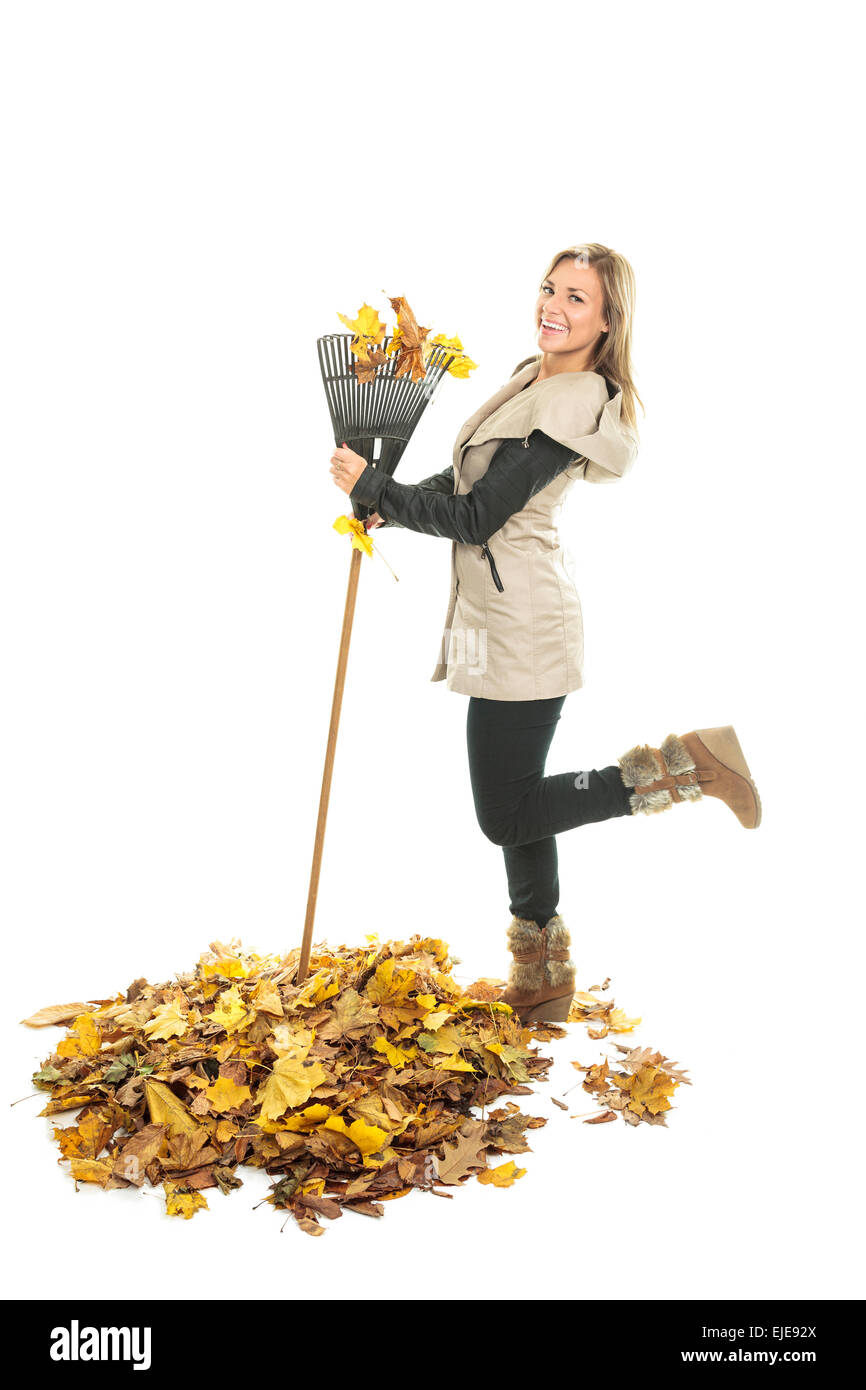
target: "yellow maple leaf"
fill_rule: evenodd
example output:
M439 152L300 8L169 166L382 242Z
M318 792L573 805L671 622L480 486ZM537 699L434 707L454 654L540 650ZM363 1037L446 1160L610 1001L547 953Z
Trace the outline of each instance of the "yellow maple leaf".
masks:
M340 992L340 983L332 977L331 972L325 969L317 971L315 975L306 982L301 992L293 1001L293 1007L305 1007L324 1002L328 998Z
M258 1092L261 1102L259 1114L264 1120L277 1120L289 1108L295 1108L305 1103L313 1090L325 1080L327 1074L320 1063L298 1058L281 1057L275 1064L267 1083Z
M170 1134L186 1133L193 1134L199 1130L201 1123L192 1116L184 1104L170 1089L165 1083L149 1078L144 1078L145 1095L151 1123L166 1125Z
M462 343L459 337L455 335L452 339L443 334L437 334L430 339L431 346L439 346L457 352L463 352L463 348Z
M70 1161L72 1178L78 1181L86 1181L104 1187L111 1177L112 1171L112 1165L108 1161L83 1158L73 1156Z
M181 1216L185 1219L190 1219L200 1208L208 1208L207 1200L200 1191L184 1192L178 1191L177 1184L165 1179L164 1184L166 1207L166 1214Z
M213 976L219 976L227 978L246 978L250 972L248 968L239 957L231 957L213 960L206 960L203 955L200 959L200 974L203 979L207 979Z
M631 1031L642 1021L640 1017L631 1019L627 1017L624 1010L620 1009L612 1009L607 1022L611 1031L617 1033L623 1033Z
M334 520L333 527L339 534L351 534L351 547L362 551L372 557L373 550L372 542L366 532L363 521L347 515L340 515Z
M309 1132L330 1115L330 1110L328 1106L322 1103L314 1103L305 1108L300 1114L288 1117L281 1126L282 1129L292 1132Z
M368 1124L359 1119L354 1120L352 1124L348 1126L342 1116L336 1116L332 1115L320 1128L331 1130L347 1135L362 1155L372 1154L378 1152L389 1137L388 1132L377 1126Z
M446 371L457 379L467 379L470 371L477 368L478 364L470 359L465 355L454 359L447 368Z
M672 1095L678 1083L659 1068L645 1067L632 1076L616 1079L619 1088L631 1096L627 1108L640 1115L645 1109L654 1115L670 1108L668 1097Z
M91 1012L79 1016L74 1020L73 1027L76 1036L64 1039L58 1044L57 1052L60 1057L70 1057L93 1056L99 1053L101 1045L101 1037Z
M526 1173L526 1168L516 1168L514 1159L495 1168L489 1168L478 1174L478 1181L485 1185L492 1185L498 1187L509 1187Z
M653 1095L646 1103L646 1109L652 1114L656 1114L671 1108L670 1102L665 1096Z
M421 1045L433 1055L441 1053L449 1056L459 1052L466 1043L466 1039L463 1022L456 1022L440 1024L439 1028L431 1031L428 1038L426 1030L419 1033L418 1037ZM431 1045L427 1048L428 1040Z
M423 1021L423 1027L425 1031L435 1032L443 1026L449 1019L453 1018L453 1011L445 1008L425 1014Z
M213 1109L220 1113L239 1107L253 1096L249 1086L245 1085L240 1085L228 1078L221 1076L207 1088L206 1094Z
M174 1036L181 1036L187 1032L190 1026L189 1011L184 1011L180 1000L176 998L157 1007L150 1021L143 1025L142 1031L150 1038L166 1040Z
M457 378L468 378L469 372L476 368L478 364L470 359L464 351L459 337L448 338L440 334L430 339L430 345L434 347L442 347L454 354L453 358L446 369L447 372Z
M392 1045L385 1037L381 1036L375 1039L373 1043L373 1050L384 1054L393 1067L400 1069L408 1064L417 1054L419 1048L412 1046L404 1050Z
M360 339L365 339L374 344L380 343L385 336L386 326L380 319L377 310L364 301L354 321L338 311L338 318Z
M373 1004L398 1004L409 1005L408 993L415 983L415 975L413 971L396 968L394 958L390 957L379 965L363 991Z
M456 1054L445 1056L444 1058L437 1056L431 1061L431 1065L437 1068L446 1070L472 1072L475 1070L472 1064Z
M220 1024L228 1031L234 1030L246 1018L248 1010L245 1002L240 994L238 984L233 984L230 988L221 992L213 1012L204 1019L206 1023Z
M65 1158L77 1157L95 1159L112 1137L118 1124L118 1119L110 1124L98 1111L82 1114L78 1123L67 1126L54 1127L54 1137L58 1140L61 1151Z

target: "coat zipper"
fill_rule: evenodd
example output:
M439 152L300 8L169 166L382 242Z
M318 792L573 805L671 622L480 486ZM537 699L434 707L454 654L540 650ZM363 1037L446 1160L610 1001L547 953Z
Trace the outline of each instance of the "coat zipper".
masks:
M486 542L481 547L482 554L486 556L488 560L494 582L498 590L502 593L504 586L496 568L494 560Z
M480 548L483 555L485 555L489 563L493 580L499 592L504 591L504 586L496 568L494 560L487 543L483 543ZM526 436L523 441L523 446L529 449L529 436Z
M488 545L485 543L481 545L481 552L488 560L490 567L493 580L499 592L504 591L504 586L496 568L492 554L489 549ZM523 441L524 447L529 448L529 435Z

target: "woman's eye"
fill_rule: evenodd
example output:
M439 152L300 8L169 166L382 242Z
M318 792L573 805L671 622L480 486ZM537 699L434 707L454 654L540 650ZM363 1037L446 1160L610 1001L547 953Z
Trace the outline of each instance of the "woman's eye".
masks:
M542 294L552 293L552 288L548 286L542 286ZM579 296L575 295L571 295L570 297L577 302L582 304L584 302Z

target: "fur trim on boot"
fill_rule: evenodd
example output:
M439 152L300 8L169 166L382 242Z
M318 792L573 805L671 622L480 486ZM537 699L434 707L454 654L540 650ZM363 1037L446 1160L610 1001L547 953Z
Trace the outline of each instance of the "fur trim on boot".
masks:
M659 749L646 745L636 745L617 760L624 785L636 789L629 798L633 815L639 812L649 814L665 810L673 805L675 791L677 800L698 801L703 794L697 779L695 762L682 740L674 734L669 734L663 741ZM695 774L691 779L687 774Z
M508 983L510 988L516 995L525 996L540 994L545 985L543 950L543 933L535 921L514 916L507 930L507 943L513 957L509 970Z
M547 982L552 989L563 990L569 987L574 988L575 978L575 964L570 958L569 950L571 943L570 933L561 916L557 914L548 921L545 928L545 933L547 940L546 963L547 967Z

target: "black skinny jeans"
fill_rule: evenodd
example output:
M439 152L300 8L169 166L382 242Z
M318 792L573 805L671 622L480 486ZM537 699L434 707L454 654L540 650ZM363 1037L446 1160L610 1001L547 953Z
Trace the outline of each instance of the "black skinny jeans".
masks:
M559 892L556 834L585 824L630 814L630 790L624 786L618 765L544 776L546 757L567 696L531 701L503 701L469 697L467 716L467 740L471 784L479 826L490 841L503 847L512 913L544 926L557 911Z

